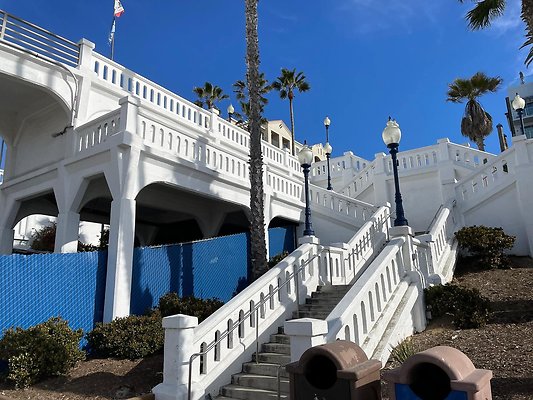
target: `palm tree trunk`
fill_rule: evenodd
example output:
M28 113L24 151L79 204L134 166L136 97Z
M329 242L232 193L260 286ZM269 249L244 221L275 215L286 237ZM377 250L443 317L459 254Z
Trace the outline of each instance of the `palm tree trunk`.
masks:
M292 93L289 93L288 98L289 98L290 110L291 130L292 150L292 154L294 157L295 153L295 139L294 124L293 105L293 98Z
M485 151L485 147L484 140L483 138L477 138L475 142L477 146L480 151Z
M253 281L261 276L267 269L267 256L265 236L264 205L263 178L263 168L261 144L261 111L259 87L259 67L260 61L259 54L257 0L245 0L246 36L246 46L247 80L250 98L250 117L249 121L250 143L250 198L251 223L250 232L251 271Z

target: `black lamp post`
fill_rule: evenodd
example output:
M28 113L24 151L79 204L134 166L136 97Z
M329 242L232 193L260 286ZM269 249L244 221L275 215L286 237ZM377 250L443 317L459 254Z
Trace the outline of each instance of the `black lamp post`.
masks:
M312 227L311 218L311 213L309 201L309 185L308 183L310 167L313 159L313 154L311 149L304 142L304 145L298 154L298 159L303 169L304 176L304 180L305 202L306 203L305 210L305 228L303 232L304 236L314 236L315 233Z
M332 152L332 148L330 144L329 143L329 127L331 122L329 118L326 116L325 120L324 118L324 123L326 131L326 142L324 148L325 154L326 152L327 166L328 182L327 186L327 190L333 190L331 183L330 166L330 157Z
M512 106L514 110L518 113L520 121L521 131L522 135L525 135L525 131L523 117L523 113L525 106L525 100L522 98L520 96L517 92L516 95L512 102Z
M401 137L401 132L397 122L389 117L389 120L382 134L383 141L389 149L392 159L392 160L395 189L396 219L394 221L394 226L405 226L409 224L406 218L405 218L401 194L399 184L397 160L397 156L399 144Z
M228 117L228 121L231 122L232 118L232 114L235 112L234 107L230 104L227 109Z

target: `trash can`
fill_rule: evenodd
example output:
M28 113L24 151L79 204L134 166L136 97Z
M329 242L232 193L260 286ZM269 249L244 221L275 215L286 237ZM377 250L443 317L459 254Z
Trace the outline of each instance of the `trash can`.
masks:
M377 360L369 360L363 350L353 342L347 341L338 341L310 348L303 353L299 361L287 365L285 369L289 372L290 386L290 400L341 400L345 399L356 400L381 400L380 377L381 362Z
M492 400L490 382L493 371L476 369L470 359L462 352L454 348L446 346L438 346L414 355L407 359L399 368L384 372L383 379L388 382L389 400Z

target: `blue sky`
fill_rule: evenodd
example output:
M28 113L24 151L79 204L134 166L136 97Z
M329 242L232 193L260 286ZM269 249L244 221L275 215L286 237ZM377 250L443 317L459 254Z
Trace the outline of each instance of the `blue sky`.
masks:
M465 106L446 102L447 84L457 77L469 77L479 70L505 79L501 91L481 97L481 103L494 118L494 125L501 122L508 131L504 115L507 85L516 84L519 70L528 75L533 72L524 66L525 51L517 50L523 42L523 25L519 17L520 0L509 0L505 16L487 31L469 32L463 17L473 3L460 4L457 0L329 0L260 0L259 11L261 69L271 81L278 76L282 67L304 71L312 90L295 96L295 130L297 140L314 143L326 140L322 120L328 114L331 120L330 139L335 156L349 150L371 160L375 153L386 150L380 136L389 114L398 120L403 134L400 150L434 144L438 138L447 137L458 144L467 142L460 134L460 121ZM193 101L192 88L209 81L220 86L231 95L236 106L231 84L245 75L244 1L194 0L155 1L123 0L125 12L117 24L115 61ZM76 1L58 0L0 0L0 8L74 41L83 37L95 42L97 52L108 55L110 50L107 42L112 18L113 0ZM268 119L283 119L289 125L288 101L279 99L278 93L271 93L265 115ZM487 151L499 152L496 129L487 140ZM219 105L224 113L229 101Z

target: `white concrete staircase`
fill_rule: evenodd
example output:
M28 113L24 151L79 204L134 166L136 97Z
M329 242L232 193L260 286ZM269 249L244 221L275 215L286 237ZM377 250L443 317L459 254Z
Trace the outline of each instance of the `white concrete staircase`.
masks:
M257 364L255 353L251 361L243 364L242 372L232 376L232 383L221 388L220 395L215 398L218 400L234 399L251 400L272 400L278 398L278 372L280 377L280 399L288 399L289 385L288 375L283 366L290 362L290 346L289 337L283 333L283 328L279 327L277 334L270 335L270 341L262 345L262 350L259 354ZM300 310L294 313L294 318L310 318L325 319L351 287L350 285L334 286L319 286L316 292L313 292L310 298L306 299L306 304L300 306Z
M242 372L232 376L232 383L221 388L220 395L215 398L219 400L230 399L257 400L270 400L278 398L278 372L280 377L280 399L288 399L289 385L288 375L282 367L290 362L290 350L289 337L283 333L283 329L280 327L277 334L270 335L270 341L262 345L262 350L258 355L258 363L255 354L250 362L243 363Z

